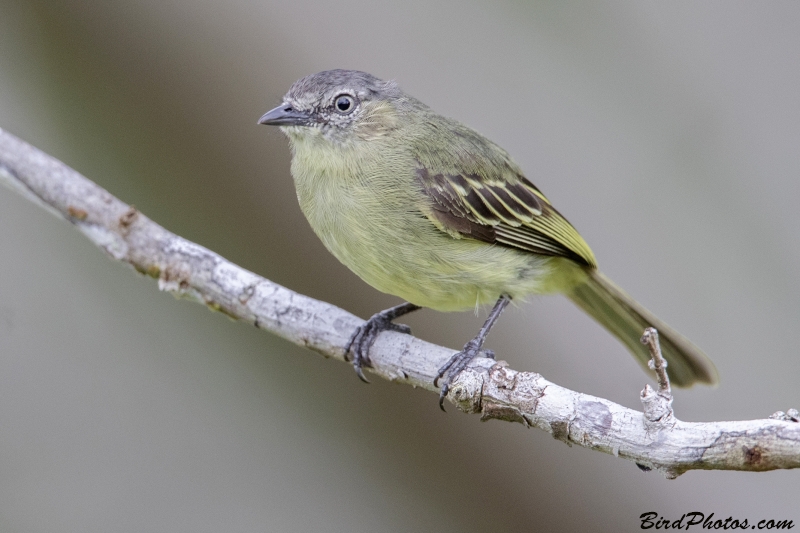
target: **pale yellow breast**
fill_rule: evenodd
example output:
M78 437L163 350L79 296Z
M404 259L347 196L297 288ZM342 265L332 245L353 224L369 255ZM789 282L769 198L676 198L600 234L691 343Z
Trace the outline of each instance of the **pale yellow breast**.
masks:
M309 144L295 141L292 171L301 208L315 232L333 255L373 287L419 305L445 311L466 309L493 302L503 293L518 297L533 293L560 292L564 283L554 277L551 258L467 239L456 239L438 229L419 209L424 199L413 175L414 161L397 151L379 150L379 143L366 143L362 151L351 147L338 150L312 140Z

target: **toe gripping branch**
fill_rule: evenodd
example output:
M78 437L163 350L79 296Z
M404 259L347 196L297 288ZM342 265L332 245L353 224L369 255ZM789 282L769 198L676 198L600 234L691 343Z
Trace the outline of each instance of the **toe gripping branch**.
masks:
M512 297L503 294L497 301L477 336L468 342L461 351L453 355L438 371L434 381L434 386L439 386L439 381L443 379L439 399L439 407L445 412L443 402L449 391L452 383L474 358L478 356L489 332L503 311L510 302ZM494 358L494 352L484 351L487 356Z
M400 324L393 324L393 320L422 307L406 302L375 314L368 320L354 331L345 347L345 356L350 353L355 372L362 381L369 383L364 374L362 368L371 365L369 357L369 350L381 332L389 330L408 334L412 331L408 326Z

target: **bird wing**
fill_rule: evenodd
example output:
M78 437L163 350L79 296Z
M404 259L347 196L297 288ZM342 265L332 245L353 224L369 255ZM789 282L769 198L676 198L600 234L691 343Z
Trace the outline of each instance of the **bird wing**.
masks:
M425 214L436 226L455 237L465 237L545 255L566 257L586 266L596 266L596 260L589 246L569 222L551 206L550 202L533 184L520 174L505 172L495 178L464 172L434 173L420 163L417 169L417 181L430 202Z

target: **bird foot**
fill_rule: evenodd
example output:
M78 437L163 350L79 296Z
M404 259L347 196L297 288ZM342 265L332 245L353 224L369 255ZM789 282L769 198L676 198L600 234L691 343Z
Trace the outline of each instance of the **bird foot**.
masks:
M387 330L410 334L411 330L409 326L401 324L396 324L391 321L396 317L393 309L389 309L375 314L362 325L357 328L351 336L345 348L345 358L349 352L352 356L351 360L355 371L359 378L366 383L370 383L364 375L362 368L371 365L368 353L380 333Z
M467 343L462 351L455 354L441 367L440 367L434 380L434 386L439 386L439 382L443 377L439 399L439 407L445 412L443 404L444 400L450 389L451 384L473 359L481 354L481 344L478 339L473 339ZM493 351L487 350L483 352L486 357L494 359L495 355Z

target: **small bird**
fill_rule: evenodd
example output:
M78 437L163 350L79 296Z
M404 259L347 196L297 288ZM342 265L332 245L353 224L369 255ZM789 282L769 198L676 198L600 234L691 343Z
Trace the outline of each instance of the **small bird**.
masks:
M521 170L505 150L467 126L439 114L401 90L394 81L384 81L362 71L331 70L304 77L293 84L280 105L260 117L259 124L280 126L292 149L291 171L301 209L323 244L340 261L376 289L402 298L407 302L375 314L354 332L346 349L360 378L366 382L361 368L370 364L368 350L382 330L410 331L406 326L392 323L394 319L425 306L440 311L460 311L495 304L478 334L438 370L434 385L441 380L440 407L455 377L480 353L488 332L510 301L534 294L562 293L618 338L646 368L650 355L639 339L646 327L657 327L673 384L687 387L696 382L717 383L715 366L702 351L630 297L598 270L595 256L583 238Z

